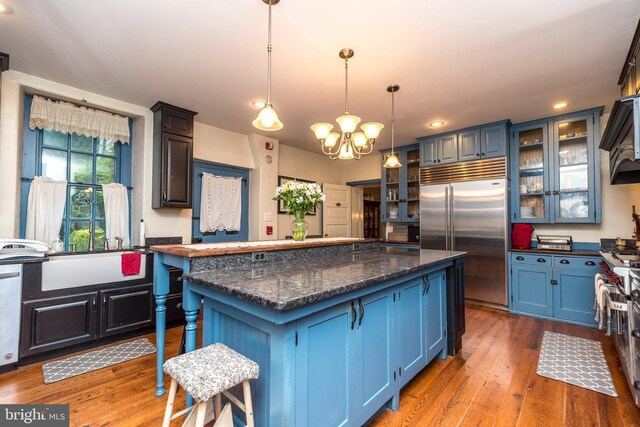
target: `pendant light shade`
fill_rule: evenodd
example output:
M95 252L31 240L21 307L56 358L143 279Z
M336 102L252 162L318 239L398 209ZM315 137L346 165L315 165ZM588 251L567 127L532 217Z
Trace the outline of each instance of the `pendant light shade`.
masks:
M336 121L339 125L343 133L351 133L355 131L357 127L361 120L361 118L357 116L349 114L345 114L337 118Z
M268 56L267 79L267 99L264 108L261 109L256 119L252 123L255 128L265 131L276 131L283 128L283 124L279 119L277 114L271 102L271 53L272 49L271 40L271 7L279 2L281 0L261 0L269 6L268 29L268 39L267 50Z
M398 168L402 166L399 159L394 151L394 139L395 117L395 94L399 89L399 85L391 85L387 87L387 91L391 93L392 99L392 108L391 131L391 153L387 154L385 162L383 166L385 168Z

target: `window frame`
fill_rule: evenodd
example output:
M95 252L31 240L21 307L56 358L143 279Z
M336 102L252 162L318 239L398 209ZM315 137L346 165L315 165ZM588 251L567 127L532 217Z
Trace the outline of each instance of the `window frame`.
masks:
M92 138L92 152L80 151L72 148L72 142L76 134L65 134L67 144L65 149L44 144L45 131L41 129L30 130L29 125L29 117L33 95L25 95L24 106L23 145L23 158L21 188L20 225L20 237L24 239L26 232L26 215L28 198L31 182L34 176L41 176L43 165L42 161L44 149L53 150L66 153L67 166L65 178L67 182L65 209L62 226L63 230L63 239L65 251L69 250L70 225L74 221L93 221L93 233L98 223L105 223L105 217L97 217L97 190L101 190L102 184L97 184L97 158L107 158L114 159L115 173L114 182L122 184L128 188L129 202L129 229L131 229L131 153L132 137L127 145L116 141L113 155L98 154L96 147L98 138ZM77 188L92 188L94 192L94 201L91 205L91 215L89 219L71 216L70 196L72 191ZM79 154L90 155L92 159L92 183L83 183L71 182L71 154ZM132 119L129 117L129 129L132 136ZM49 244L52 242L43 242Z

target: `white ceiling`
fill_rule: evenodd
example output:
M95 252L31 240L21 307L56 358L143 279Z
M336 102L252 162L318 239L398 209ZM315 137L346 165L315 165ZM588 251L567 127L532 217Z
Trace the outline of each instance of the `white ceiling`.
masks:
M390 146L390 98L386 86L396 82L401 88L396 97L396 145L412 143L416 137L507 118L519 122L558 113L550 106L558 100L568 100L567 112L611 103L618 92L617 80L640 14L640 0L402 0L283 0L273 8L273 61L272 100L285 128L270 135L284 144L320 152L309 126L318 121L333 122L343 112L344 64L337 54L342 47L354 48L356 54L350 62L350 111L368 121L382 121L386 126L376 147L383 148ZM250 102L266 98L266 32L268 7L260 0L121 0L99 1L61 0L0 0L15 9L12 15L0 15L0 51L11 54L10 68L147 107L160 100L200 112L197 121L241 133L257 132L250 124L257 112ZM438 132L426 125L436 119L446 120L447 126Z

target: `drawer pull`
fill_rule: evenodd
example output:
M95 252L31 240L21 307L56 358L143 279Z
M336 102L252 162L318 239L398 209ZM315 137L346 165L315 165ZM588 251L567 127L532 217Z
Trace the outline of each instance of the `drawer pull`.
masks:
M551 279L551 285L556 285L558 284L557 280L553 279L552 281Z
M587 261L586 260L585 265L590 266L595 266L595 262L591 261Z
M353 331L357 317L355 305L353 301L351 303L351 312L352 316L351 323L351 328Z
M543 258L539 258L538 257L537 262L541 263L545 263L547 261Z
M523 261L524 259L525 258L521 256L518 256L517 255L516 260Z
M567 261L569 260L563 259L561 261L560 259L560 264L568 264L571 262Z
M176 308L178 309L182 308L182 302L180 302L176 304Z

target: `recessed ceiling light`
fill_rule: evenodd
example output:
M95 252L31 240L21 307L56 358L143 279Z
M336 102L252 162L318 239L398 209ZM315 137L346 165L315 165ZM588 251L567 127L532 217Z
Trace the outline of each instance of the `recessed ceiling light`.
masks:
M10 14L13 12L13 8L9 5L8 4L0 3L0 14Z
M265 107L265 102L261 101L256 101L251 104L256 108L261 109Z
M553 105L554 110L555 109L560 109L566 107L568 105L567 102L559 102Z
M440 120L438 120L429 123L428 126L433 128L437 128L441 127L445 125L445 122Z

